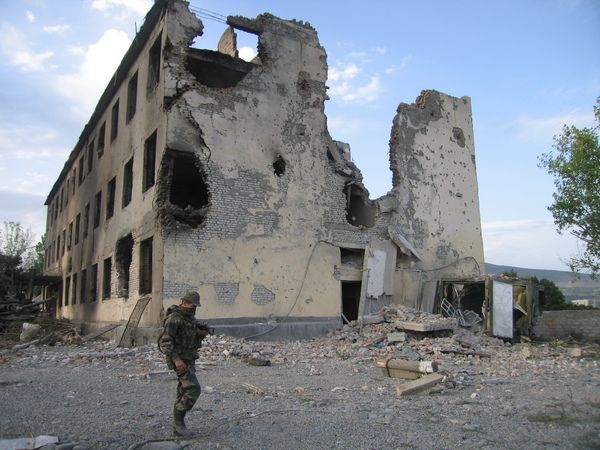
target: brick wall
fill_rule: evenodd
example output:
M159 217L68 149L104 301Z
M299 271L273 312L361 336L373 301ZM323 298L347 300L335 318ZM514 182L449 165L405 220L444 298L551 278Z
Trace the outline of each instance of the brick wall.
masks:
M534 328L534 336L545 339L560 338L571 336L577 339L600 342L600 310L584 310L580 311L544 311Z

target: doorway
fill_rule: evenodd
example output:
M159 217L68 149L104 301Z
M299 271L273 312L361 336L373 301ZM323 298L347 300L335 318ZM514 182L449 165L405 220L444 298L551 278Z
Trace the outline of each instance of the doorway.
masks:
M359 308L361 292L361 281L341 281L342 301L342 319L344 324L345 324L358 319Z

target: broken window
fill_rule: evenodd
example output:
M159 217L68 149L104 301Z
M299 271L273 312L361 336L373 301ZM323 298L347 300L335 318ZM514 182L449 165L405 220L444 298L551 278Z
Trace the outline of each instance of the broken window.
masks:
M111 142L115 140L117 136L118 132L119 118L119 100L118 98L112 109L111 122Z
M60 255L60 234L57 238L56 253L56 255L55 260L58 260Z
M376 207L368 197L368 193L360 186L350 181L344 188L344 192L346 196L346 219L351 225L369 227L373 226L375 222L376 211Z
M93 138L89 144L88 143L87 162L87 170L88 174L92 172L93 166L93 160L94 144L94 140Z
M279 176L278 177L282 176L285 172L286 168L286 163L282 156L278 156L273 163L273 167L275 175Z
M179 222L195 227L202 223L207 213L209 202L209 194L207 184L194 154L168 150L165 154L161 168L161 193L163 197L163 204L162 211L166 213Z
M91 266L90 279L90 301L94 303L97 299L97 282L98 270L98 266L99 265L95 264Z
M162 37L162 32L157 38L151 48L149 52L148 68L147 91L149 94L157 86L160 78L161 53Z
M127 124L132 119L136 112L137 102L137 94L138 76L138 72L136 71L129 81L128 84L127 103L126 120Z
M107 188L106 207L106 220L110 219L114 213L114 205L116 186L116 177L113 177L108 184Z
M118 295L121 297L129 297L129 290L130 270L132 259L134 241L131 234L130 234L117 241L115 255L118 289Z
M132 197L133 181L133 157L124 165L123 179L123 183L122 206L123 208L127 206L131 201Z
M100 223L101 205L101 195L102 195L101 191L95 195L94 214L94 229L98 227Z
M81 273L80 290L80 303L85 303L87 299L87 270L83 269Z
M155 131L146 141L144 147L144 163L143 170L144 168L143 177L143 186L142 191L144 192L155 184L155 170L156 148L157 132Z
M103 122L100 128L99 134L98 137L98 143L97 150L98 158L101 158L104 152L105 142L106 126L106 122Z
M63 229L62 234L62 240L61 255L63 255L65 254L66 246L66 229Z
M103 267L103 272L102 295L102 299L109 299L111 295L111 280L112 262L110 257L104 260Z
M83 239L87 238L89 230L89 221L90 209L90 205L88 202L85 207L84 217L83 230Z
M151 236L150 238L143 240L140 245L139 279L139 295L148 294L152 292L152 268L153 248L152 250L153 243L153 239Z

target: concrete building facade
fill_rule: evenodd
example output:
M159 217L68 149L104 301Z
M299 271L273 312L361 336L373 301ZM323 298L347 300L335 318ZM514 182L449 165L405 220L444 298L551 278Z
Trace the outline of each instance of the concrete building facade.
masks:
M446 276L479 276L483 258L470 100L424 90L413 105L400 104L391 133L390 150L393 189L384 197L371 201L358 168L349 159L349 146L330 137L325 114L327 61L314 29L308 24L263 14L254 19L232 16L215 52L188 46L202 31L203 25L182 0L157 0L108 86L48 197L46 275L59 275L63 281L45 294L58 296L58 314L77 321L99 324L127 321L135 307L143 300L138 326L151 330L160 325L164 310L189 289L199 290L203 302L198 314L225 332L242 336L299 337L314 335L395 302L426 309L433 306L436 280ZM237 58L236 29L258 36L258 56L250 63Z

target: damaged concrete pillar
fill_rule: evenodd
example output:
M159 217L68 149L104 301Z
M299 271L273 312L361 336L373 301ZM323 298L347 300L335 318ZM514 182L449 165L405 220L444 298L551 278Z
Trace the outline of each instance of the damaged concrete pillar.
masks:
M390 165L393 175L393 195L398 199L401 213L396 216L397 224L419 252L421 266L435 275L430 283L426 280L418 289L421 293L418 306L431 310L433 297L431 290L435 288L434 278L438 279L446 274L450 276L472 276L484 272L484 262L476 171L470 98L455 98L433 90L423 91L414 104L400 104L393 125L390 142ZM405 274L404 284L411 283Z

